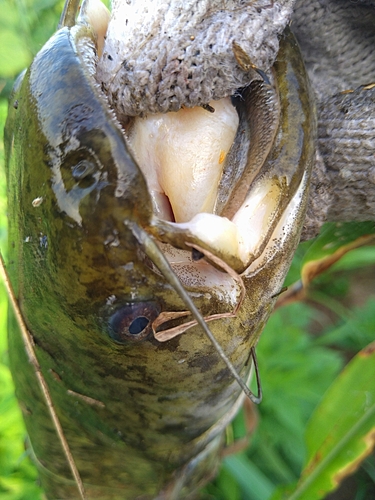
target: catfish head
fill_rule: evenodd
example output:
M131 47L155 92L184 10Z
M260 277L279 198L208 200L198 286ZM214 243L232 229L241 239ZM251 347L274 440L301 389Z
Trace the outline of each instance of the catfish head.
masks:
M212 476L218 463L224 429L238 411L245 393L256 402L260 400L247 387L256 343L282 285L298 242L304 218L316 132L314 104L298 47L289 29L283 34L276 63L263 79L253 81L236 96L200 108L120 120L95 77L104 33L87 1L78 17L64 13L63 25L38 53L28 70L18 79L11 97L6 135L9 230L8 272L25 324L34 342L37 356L88 498L186 498ZM32 451L48 498L79 498L76 485L41 393L35 383L35 372L27 359L14 321L10 329L10 358L18 398L23 411Z

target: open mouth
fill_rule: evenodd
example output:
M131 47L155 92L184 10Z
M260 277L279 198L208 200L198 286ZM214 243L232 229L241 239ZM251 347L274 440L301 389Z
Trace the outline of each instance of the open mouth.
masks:
M238 273L249 274L283 246L283 241L289 238L296 221L307 182L306 162L311 146L308 110L303 97L302 76L298 74L300 68L291 55L291 42L285 44L279 56L280 62L268 73L269 82L254 79L245 90L240 88L235 98L226 98L208 103L205 107L184 108L176 112L153 114L143 117L123 117L112 101L113 109L119 120L128 144L146 180L153 207L153 218L147 230L155 236L175 271L184 279L178 271L182 264L196 265L191 257L192 248L207 250L206 256L215 255ZM97 65L96 78L100 77L102 63L110 56L111 61L121 60L121 53L108 53L104 40L108 25L108 14L104 13L102 3L89 1L85 3L80 14L81 22L90 24L97 36L97 51L101 57ZM110 82L100 81L101 86L110 94Z
M88 199L92 199L108 234L103 241L104 245L124 248L137 243L145 273L142 284L151 269L152 279L162 277L181 299L187 310L181 310L181 304L170 306L167 299L152 326L156 340L166 341L198 323L211 338L206 321L235 316L245 301L255 311L269 309L281 287L299 238L305 213L310 173L314 154L315 122L308 81L296 42L288 29L283 35L276 64L265 74L261 69L247 87L238 89L234 95L193 108L183 106L178 111L134 117L122 114L122 101L128 90L114 91L111 86L116 70L106 82L101 78L102 66L109 56L114 64L123 66L121 50L109 53L106 48L111 24L108 13L98 0L85 0L76 23L74 14L70 23L69 38L89 91L99 105L101 118L90 109L95 125L89 135L84 122L78 122L81 132L65 132L67 139L66 169L61 169L59 152L54 167L53 187L59 208L81 225L85 217L94 218ZM115 160L108 164L97 161L95 149L104 153L110 149ZM84 154L93 156L91 163L77 156L83 143L87 143ZM100 127L109 132L110 142L105 145ZM91 173L85 168L86 164L97 165ZM136 301L138 291L134 293L127 301ZM87 109L83 109L82 119L87 120ZM133 252L123 259L133 259Z

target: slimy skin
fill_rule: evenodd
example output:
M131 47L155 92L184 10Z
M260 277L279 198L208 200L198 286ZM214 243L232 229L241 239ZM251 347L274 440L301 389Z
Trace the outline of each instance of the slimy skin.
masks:
M157 218L146 178L130 150L121 128L93 76L96 34L86 24L59 30L41 50L12 94L6 130L6 153L9 225L8 272L25 322L34 340L36 353L88 498L163 500L194 498L196 490L210 478L218 466L224 431L244 399L238 384L198 325L164 344L153 337L151 325L162 313L186 311L186 305L144 251L131 228L136 227L149 234L170 257L175 272L203 316L233 311L241 294L239 283L204 260L195 264L185 244L188 240L206 244L189 229ZM300 94L278 84L281 99L302 99L303 118L290 122L303 141L296 177L286 172L276 153L265 171L290 181L283 201L270 226L263 231L261 246L266 250L244 271L245 297L235 316L209 322L210 329L244 381L248 381L250 349L255 345L271 311L298 242L304 214L315 134L314 117L305 76L299 76ZM78 492L26 354L15 321L11 318L9 336L10 363L31 446L47 498L77 499ZM282 42L286 48L277 80L292 83L290 56L299 59L298 49L286 37ZM218 194L226 188L219 183Z

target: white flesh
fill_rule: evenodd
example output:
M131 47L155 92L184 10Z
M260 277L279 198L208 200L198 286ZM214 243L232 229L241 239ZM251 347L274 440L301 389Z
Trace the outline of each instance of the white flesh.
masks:
M225 159L234 140L239 122L238 115L229 98L209 103L216 110L212 113L200 107L182 109L177 112L150 115L145 118L136 118L129 135L129 142L139 165L145 176L154 204L154 211L161 219L173 221L167 199L170 203L175 222L188 222L199 213L212 213L216 201L219 182L222 175Z

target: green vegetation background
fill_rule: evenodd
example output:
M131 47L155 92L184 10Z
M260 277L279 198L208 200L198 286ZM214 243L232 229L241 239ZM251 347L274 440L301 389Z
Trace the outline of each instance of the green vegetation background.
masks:
M278 485L292 482L299 477L305 456L304 431L309 417L326 390L348 360L375 338L375 246L367 246L352 252L336 266L314 283L305 302L286 307L276 312L269 322L258 346L258 360L261 372L264 400L253 416L253 424L257 419L257 426L247 449L225 459L219 475L202 493L204 499L227 500L267 500ZM0 0L0 130L3 130L7 111L7 100L15 77L25 67L29 65L33 57L56 28L63 2L54 0ZM0 500L38 500L44 497L37 483L37 475L25 449L26 436L21 417L14 395L14 389L8 367L6 328L7 301L3 284L0 282ZM352 500L365 500L375 497L375 462L373 454L364 463L353 479L349 479L345 486ZM2 166L0 172L0 246L2 253L6 255L6 223L5 175ZM228 443L245 435L246 428L242 411L228 431ZM287 283L295 282L299 277L302 258L311 243L300 245ZM0 141L0 165L4 164L4 148Z

